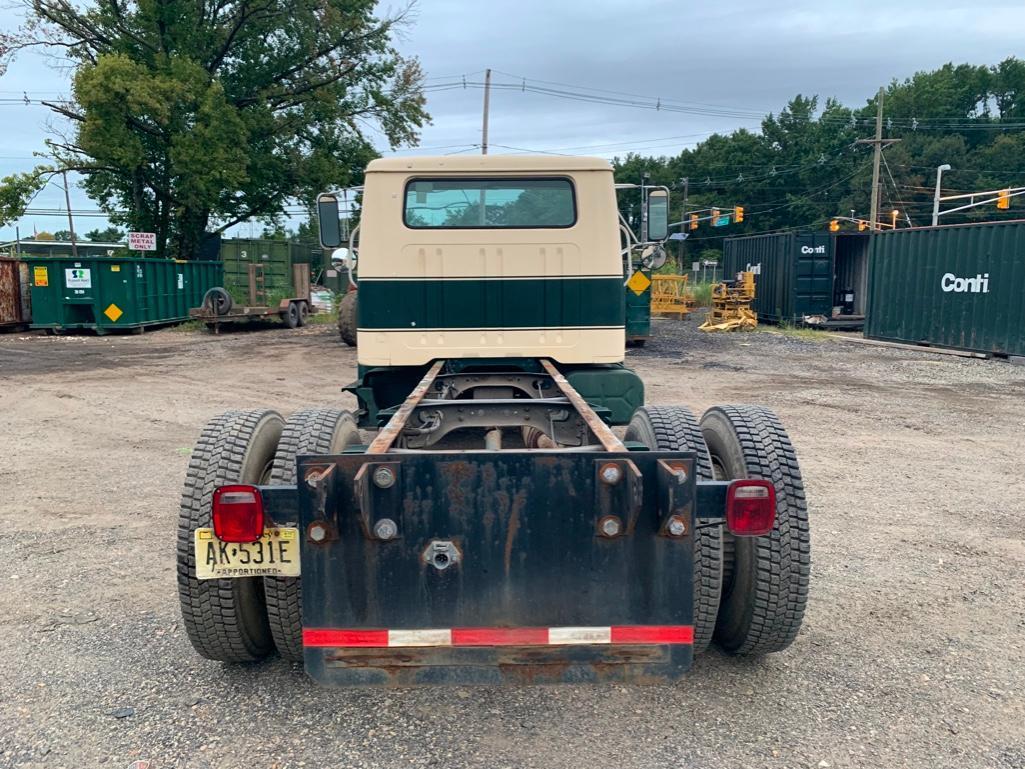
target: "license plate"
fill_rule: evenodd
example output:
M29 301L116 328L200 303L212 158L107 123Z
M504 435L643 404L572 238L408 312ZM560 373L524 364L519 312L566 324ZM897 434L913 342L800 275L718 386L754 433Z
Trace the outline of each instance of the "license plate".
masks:
M196 569L196 578L201 580L268 576L295 577L300 575L299 529L290 527L267 528L259 541L250 543L232 543L219 541L211 528L196 529L194 538Z

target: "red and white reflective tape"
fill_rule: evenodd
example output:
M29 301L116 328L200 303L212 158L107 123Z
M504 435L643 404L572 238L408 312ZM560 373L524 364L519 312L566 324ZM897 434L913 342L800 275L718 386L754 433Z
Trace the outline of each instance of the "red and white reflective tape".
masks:
M591 627L509 628L468 628L401 630L378 630L315 628L304 628L303 633L304 646L336 648L347 647L452 647L485 646L621 645L693 644L693 627L688 625L671 626L613 626Z

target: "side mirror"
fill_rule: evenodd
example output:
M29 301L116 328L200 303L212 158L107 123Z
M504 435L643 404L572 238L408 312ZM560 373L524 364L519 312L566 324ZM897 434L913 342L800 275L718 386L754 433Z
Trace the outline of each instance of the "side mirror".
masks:
M651 190L648 194L648 225L647 240L662 241L669 237L669 193L665 190Z
M668 256L666 251L662 245L655 245L647 247L641 257L643 265L654 272L662 268L666 263Z
M317 205L319 225L319 237L322 248L329 249L337 248L342 245L342 236L338 203L338 198L334 194L324 193L317 197Z
M648 192L647 205L647 227L646 240L651 241L663 241L668 237L669 201L668 191L664 189L653 189Z

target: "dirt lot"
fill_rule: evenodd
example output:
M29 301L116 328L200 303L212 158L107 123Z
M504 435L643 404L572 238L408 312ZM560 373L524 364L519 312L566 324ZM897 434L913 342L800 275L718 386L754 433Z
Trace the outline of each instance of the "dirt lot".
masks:
M773 335L703 336L687 323L659 322L656 340L628 357L647 382L649 402L683 402L698 410L721 402L757 402L777 408L797 445L806 479L813 534L813 583L804 630L790 651L759 661L738 661L711 651L678 685L643 688L621 686L330 691L310 683L300 670L276 659L248 667L213 664L194 654L180 625L174 574L174 538L178 498L190 448L208 417L228 407L274 406L285 412L310 403L352 405L337 389L354 376L354 356L327 327L228 335L164 331L133 338L0 336L0 412L6 449L0 469L0 767L127 767L134 759L151 759L153 769L328 766L557 767L1025 767L1025 368L1008 364Z

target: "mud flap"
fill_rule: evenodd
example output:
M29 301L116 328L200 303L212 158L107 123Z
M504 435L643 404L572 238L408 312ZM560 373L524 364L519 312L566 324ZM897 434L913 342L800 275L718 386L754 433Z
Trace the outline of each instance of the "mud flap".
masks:
M324 684L385 685L619 681L658 682L678 678L690 668L692 629L692 558L695 505L694 454L686 452L444 452L300 457L298 487L301 527L305 664L309 675Z

